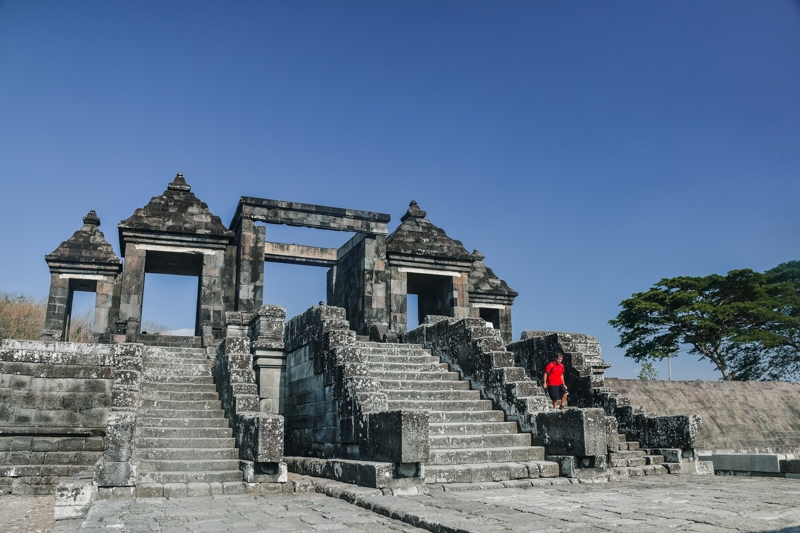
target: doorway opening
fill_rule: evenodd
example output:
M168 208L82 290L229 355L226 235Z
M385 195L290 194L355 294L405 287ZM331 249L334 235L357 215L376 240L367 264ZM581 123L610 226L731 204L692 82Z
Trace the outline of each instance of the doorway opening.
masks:
M428 315L434 315L451 316L453 304L451 300L453 289L453 277L436 275L413 273L409 272L407 276L407 328L411 329L412 317L416 311L416 324L422 323ZM412 295L416 295L416 310L412 306Z
M499 330L500 328L500 310L491 308L479 308L479 314L480 318L486 322L491 323L494 329Z
M326 270L319 267L293 264L266 262L264 266L264 293L263 300L265 304L274 304L285 308L287 319L302 313L320 302L326 302L327 296L327 285Z
M142 334L155 334L181 336L197 336L197 319L199 292L199 276L173 275L146 273L145 278L141 330Z
M65 326L67 334L65 338L70 342L91 342L92 329L96 299L96 281L77 279L72 279L70 282L70 294L67 313L67 322Z

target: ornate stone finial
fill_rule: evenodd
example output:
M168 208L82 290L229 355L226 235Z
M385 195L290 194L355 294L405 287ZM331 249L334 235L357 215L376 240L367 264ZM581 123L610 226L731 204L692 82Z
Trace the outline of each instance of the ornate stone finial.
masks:
M95 226L100 226L100 220L95 211L94 210L90 210L87 215L83 217L83 223L88 225Z
M474 249L474 250L472 253L473 257L474 255L476 259L478 261L481 261L486 258L485 257L478 249Z
M415 200L412 200L407 211L401 218L401 222L403 222L409 218L423 218L427 215L426 211L425 211L420 208Z
M191 188L185 181L182 173L178 173L173 181L168 186L168 190L186 191L187 192L191 190Z

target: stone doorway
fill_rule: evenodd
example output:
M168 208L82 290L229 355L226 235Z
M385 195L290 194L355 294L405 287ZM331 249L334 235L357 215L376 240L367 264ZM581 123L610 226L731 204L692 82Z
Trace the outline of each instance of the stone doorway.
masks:
M434 275L409 272L407 276L407 294L417 296L417 309L406 309L409 316L416 312L417 318L417 323L423 323L428 315L435 315L452 316L452 311L453 277L449 275Z

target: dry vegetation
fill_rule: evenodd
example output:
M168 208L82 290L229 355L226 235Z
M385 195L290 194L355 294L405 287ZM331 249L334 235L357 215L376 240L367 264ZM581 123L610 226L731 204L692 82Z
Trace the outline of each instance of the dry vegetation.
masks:
M28 296L5 293L0 293L0 340L9 338L27 340L34 340L39 338L45 321L46 301L38 300Z
M0 296L0 340L7 339L32 340L38 339L44 326L47 302L43 299L37 299L30 296L3 292ZM81 314L71 316L69 342L90 342L93 317L92 311L87 311ZM153 322L147 321L142 324L142 330L152 334L165 334L169 329L165 326Z

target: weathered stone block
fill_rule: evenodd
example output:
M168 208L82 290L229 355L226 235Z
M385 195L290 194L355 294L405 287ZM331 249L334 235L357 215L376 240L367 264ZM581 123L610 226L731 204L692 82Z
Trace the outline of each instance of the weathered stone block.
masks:
M97 465L95 469L95 480L98 486L109 487L134 486L136 474L135 469L130 461L120 461L112 462L105 460Z
M377 461L386 461L394 463L406 463L427 462L429 454L429 416L427 412L415 411L387 411L369 414L369 443L363 443L369 451L368 460Z
M134 412L129 412L111 411L108 416L108 425L104 443L105 455L105 459L112 462L127 461L131 459L133 452L133 440L135 431L136 415Z
M541 412L535 414L534 421L533 444L545 447L549 454L556 455L585 456L604 456L607 452L607 445L606 428L604 419L605 415L602 409L567 409Z

